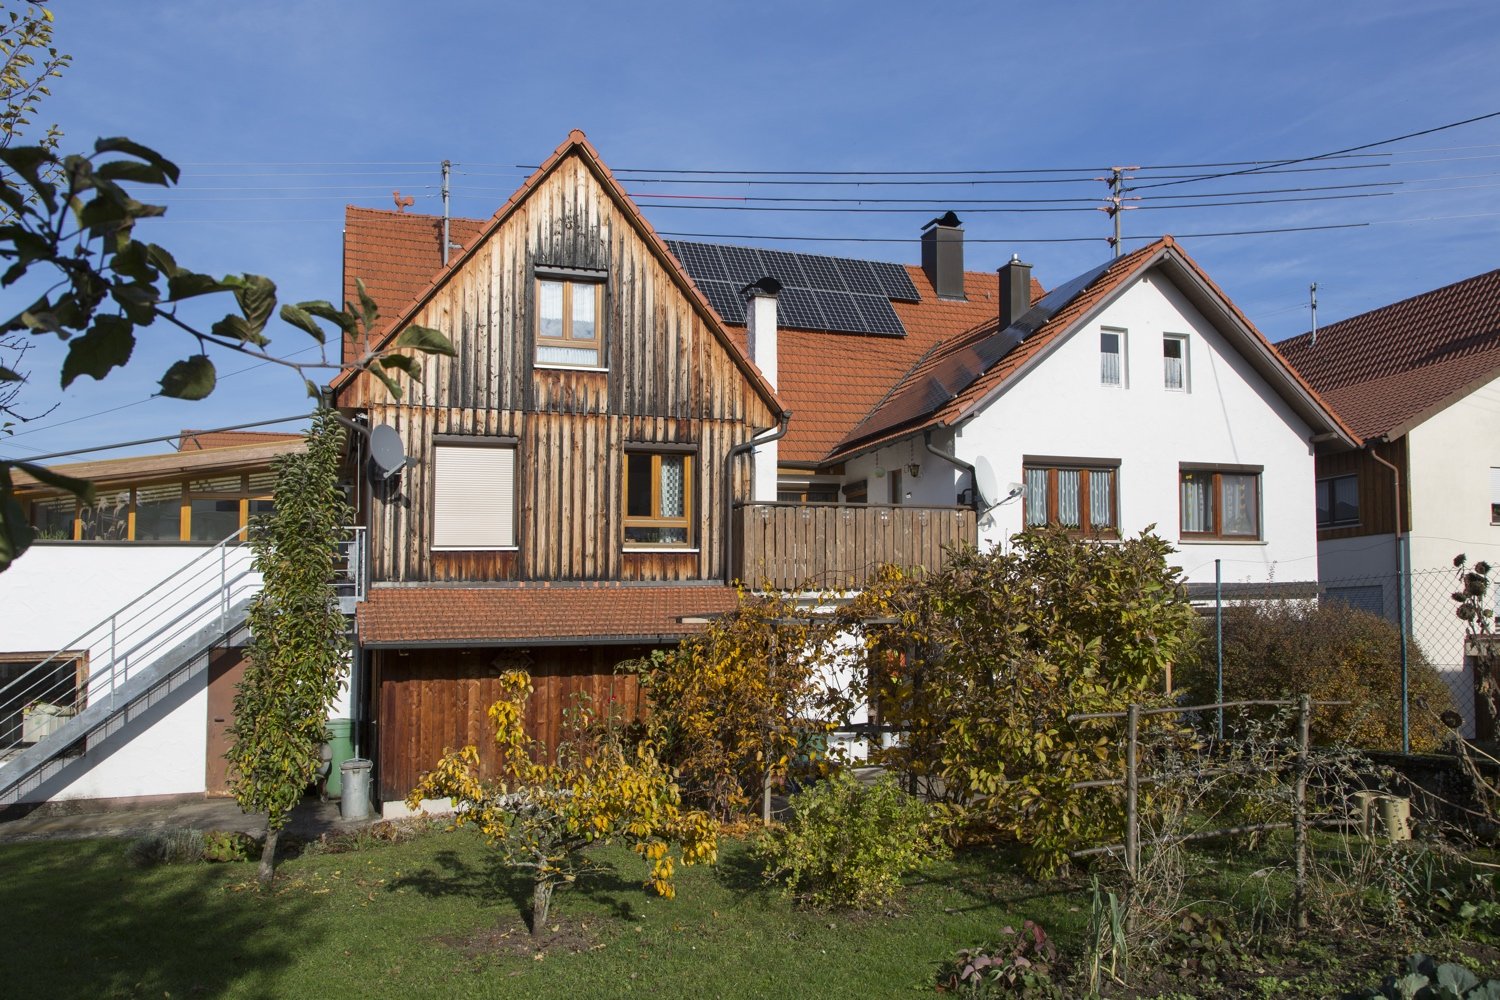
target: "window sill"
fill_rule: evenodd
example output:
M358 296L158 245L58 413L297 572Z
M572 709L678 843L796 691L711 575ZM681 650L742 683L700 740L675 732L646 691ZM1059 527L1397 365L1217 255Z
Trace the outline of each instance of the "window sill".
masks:
M673 546L668 545L627 545L621 550L626 553L669 553L696 554L701 551L698 547Z
M1263 546L1269 543L1263 539L1239 538L1229 537L1217 538L1194 536L1180 536L1179 545L1226 545L1249 546Z
M570 371L594 373L608 373L608 367L581 366L547 363L534 363L534 369L561 371Z
M519 551L519 546L511 545L509 546L435 546L431 547L431 552L465 552L488 551L510 552Z

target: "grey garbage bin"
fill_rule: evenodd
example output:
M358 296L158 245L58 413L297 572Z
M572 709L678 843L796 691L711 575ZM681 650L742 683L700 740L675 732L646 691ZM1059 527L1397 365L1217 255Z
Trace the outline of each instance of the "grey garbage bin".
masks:
M340 770L341 781L340 812L342 820L359 820L369 818L371 811L370 787L372 760L360 758L350 758L342 763Z

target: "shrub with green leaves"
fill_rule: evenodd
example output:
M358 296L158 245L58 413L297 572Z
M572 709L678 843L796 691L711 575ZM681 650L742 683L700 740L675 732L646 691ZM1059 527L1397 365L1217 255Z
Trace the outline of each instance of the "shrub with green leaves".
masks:
M1311 735L1316 744L1338 743L1365 749L1400 750L1401 742L1400 634L1396 626L1380 617L1337 602L1285 601L1226 607L1224 614L1224 697L1231 699L1277 699L1308 692L1316 700L1344 701L1348 704L1318 707L1314 712ZM1414 640L1407 644L1412 751L1434 751L1449 734L1435 717L1451 707L1451 692ZM1207 641L1198 646L1198 658L1180 663L1176 680L1193 701L1212 702L1217 685L1213 622L1211 618L1202 622ZM1419 698L1431 711L1418 709Z
M1500 980L1492 979L1482 982L1465 966L1455 963L1438 963L1428 955L1418 953L1407 958L1402 974L1388 976L1379 989L1370 989L1349 995L1357 1000L1500 1000Z
M767 877L783 882L787 894L813 905L862 908L880 905L896 892L903 876L946 854L928 805L903 791L889 775L868 786L844 770L791 797L792 818L784 825L770 829L755 845L755 855L765 864Z

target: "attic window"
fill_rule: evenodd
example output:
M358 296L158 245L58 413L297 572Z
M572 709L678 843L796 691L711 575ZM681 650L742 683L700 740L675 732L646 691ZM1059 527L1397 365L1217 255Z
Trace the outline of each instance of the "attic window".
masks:
M594 369L603 368L604 312L605 286L603 272L552 271L538 268L536 282L536 362L537 366Z

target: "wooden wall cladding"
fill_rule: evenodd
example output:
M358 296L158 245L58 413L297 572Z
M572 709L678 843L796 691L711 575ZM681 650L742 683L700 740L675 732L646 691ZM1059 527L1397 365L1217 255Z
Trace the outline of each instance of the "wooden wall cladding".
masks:
M643 707L635 676L614 674L616 663L646 655L651 647L598 646L590 647L538 647L527 650L503 649L418 649L402 653L377 651L379 721L378 782L382 802L402 799L447 750L473 744L479 749L482 769L487 776L496 775L500 761L486 711L500 697L499 676L507 669L522 667L530 673L535 690L525 710L527 733L554 749L562 732L563 712L584 692L596 707L614 706L623 719L635 719Z
M1316 456L1316 476L1319 480L1352 474L1358 476L1359 510L1359 524L1318 528L1319 541L1393 533L1396 525L1396 501L1392 471L1371 457L1367 450L1361 449ZM1394 442L1373 444L1373 450L1401 470L1401 522L1405 531L1410 529L1410 518L1407 451L1407 438L1403 436Z
M373 580L406 582L556 579L675 579L716 577L723 568L723 471L730 449L777 421L698 307L606 193L588 165L574 156L558 166L436 292L414 320L447 333L457 349L456 358L423 358L423 377L397 402L361 375L339 399L343 406L368 406L371 421L395 426L412 461L396 482L376 492L370 512ZM517 550L510 559L483 553L432 553L430 542L434 434L517 437ZM622 462L625 445L653 442L695 446L694 508L698 513L694 558L637 559L623 554ZM534 367L534 266L589 268L605 272L605 372ZM748 493L748 462L739 463L736 494Z

